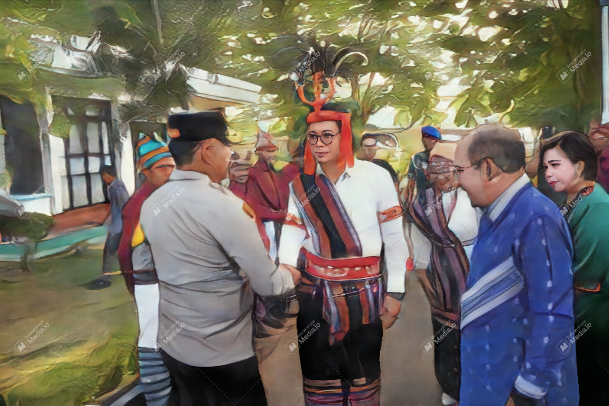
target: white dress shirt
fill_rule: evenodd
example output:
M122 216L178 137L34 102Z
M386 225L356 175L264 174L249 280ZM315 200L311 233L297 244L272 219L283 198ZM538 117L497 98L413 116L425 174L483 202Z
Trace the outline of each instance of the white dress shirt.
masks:
M405 293L404 283L408 253L403 231L401 217L381 223L379 219L379 214L393 207L400 206L397 193L389 172L385 169L371 162L356 160L353 168L347 168L334 185L336 191L352 223L361 243L363 257L379 256L384 243L385 249L384 253L388 275L387 281L387 292ZM280 263L296 266L300 249L304 248L317 256L321 256L310 238L306 238L306 232L302 229L285 223L282 230L279 248L279 257ZM289 214L300 219L301 216L291 193L288 208ZM323 169L318 165L317 173L324 177Z
M451 192L442 192L442 201L444 213L448 221L448 227L462 243L468 260L470 260L478 230L478 225L479 211L472 207L471 202L466 192L461 188ZM411 231L411 237L414 248L414 257L415 269L425 269L429 266L432 244L419 229L419 228L413 225ZM452 213L448 213L452 205L455 198L456 200L455 206Z

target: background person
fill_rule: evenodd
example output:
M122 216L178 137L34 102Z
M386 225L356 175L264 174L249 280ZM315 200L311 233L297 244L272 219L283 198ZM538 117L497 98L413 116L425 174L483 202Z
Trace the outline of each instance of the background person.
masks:
M381 146L387 149L391 147L382 144L377 138L377 136L383 136L386 138L390 136L386 134L363 134L361 141L361 148L363 152L363 155L362 159L376 164L384 168L389 172L396 187L399 182L399 178L397 173L393 167L385 160L376 158L377 153ZM395 144L394 148L397 148L397 140L392 140Z
M411 235L414 248L415 270L431 306L434 337L444 337L434 344L434 361L436 377L443 391L442 403L446 405L455 404L459 398L460 376L461 372L460 359L460 304L461 296L465 289L470 259L478 228L478 215L465 191L459 187L458 180L454 175L453 161L456 144L439 143L431 150L428 176L435 186L426 190L424 200L415 199L411 207L411 215L414 221Z
M269 255L273 261L277 261L278 244L282 225L285 219L287 208L287 200L281 193L282 189L277 171L274 169L273 164L278 148L275 142L270 135L260 130L258 136L258 140L255 146L255 152L258 157L258 161L249 169L248 174L249 177L246 185L248 202L264 226L265 233L270 244L269 249Z
M415 197L423 196L425 190L434 185L427 179L425 172L429 164L429 160L430 152L433 148L441 139L441 134L439 130L432 126L425 126L421 128L422 135L421 139L424 149L422 152L417 153L413 155L406 175L408 182L403 194L404 194L403 200L407 209Z
M599 158L599 164L597 182L603 187L605 191L609 191L609 122L602 125L600 125L597 121L591 122L591 127L588 136L590 143L598 154Z
M117 258L117 253L121 237L122 227L122 210L129 197L126 187L117 177L116 169L113 166L101 165L99 172L103 180L107 185L107 195L110 202L110 210L109 217L105 220L108 225L108 232L103 251L102 268L101 270L102 276L84 285L87 289L96 290L107 288L112 284L108 276L111 272Z
M560 133L545 141L541 149L543 160L541 167L549 184L558 192L567 192L567 202L560 210L568 221L574 243L573 276L575 291L575 321L577 341L576 346L580 400L579 406L609 404L609 388L606 384L609 374L607 367L609 363L609 350L606 345L609 340L609 287L608 283L609 267L609 196L595 181L597 173L597 154L584 134L568 131Z
M159 306L160 294L157 276L153 266L148 266L153 262L143 251L144 236L139 223L142 205L154 190L166 183L176 165L167 146L155 133L150 136L139 132L136 150L138 170L145 176L145 180L123 207L123 229L118 250L118 258L129 292L133 294L137 310L139 333L137 345L140 377L140 383L148 406L163 406L168 405L171 386L169 373L163 362L157 339L159 330Z

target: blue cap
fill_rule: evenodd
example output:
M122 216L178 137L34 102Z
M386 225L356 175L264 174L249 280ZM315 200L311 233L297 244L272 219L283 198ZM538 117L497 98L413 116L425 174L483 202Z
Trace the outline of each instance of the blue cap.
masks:
M440 131L436 128L432 126L428 125L430 126L426 126L422 127L421 132L422 130L422 135L425 135L441 140L441 135Z

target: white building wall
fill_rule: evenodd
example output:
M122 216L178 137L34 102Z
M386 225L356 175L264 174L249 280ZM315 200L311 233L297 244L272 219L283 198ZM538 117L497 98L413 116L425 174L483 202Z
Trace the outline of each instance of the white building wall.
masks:
M50 168L45 168L45 170L49 170L51 174L51 191L54 197L54 205L53 209L55 213L60 213L64 211L64 203L63 198L68 195L67 188L67 174L65 160L64 156L65 152L64 140L62 138L51 135L49 135L50 159L51 163Z
M129 194L133 194L135 189L134 160L134 154L131 136L130 126L126 123L121 121L117 104L113 102L111 106L113 123L113 131L118 131L118 142L116 143L115 158L116 166L118 177L124 184Z
M132 146L130 130L127 125L126 135L127 135L126 139L121 138L119 147L120 149L120 155L116 158L120 158L119 171L119 177L123 182L129 194L133 194L135 189L134 160L133 156L134 156L133 146Z

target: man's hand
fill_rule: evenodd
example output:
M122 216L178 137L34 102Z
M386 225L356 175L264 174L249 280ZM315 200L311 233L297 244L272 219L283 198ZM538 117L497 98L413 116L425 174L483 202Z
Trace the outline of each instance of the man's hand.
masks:
M297 269L289 265L285 264L280 264L278 268L279 269L284 268L282 269L287 269L291 274L294 284L295 285L297 285L300 280L301 276L301 272Z
M382 328L386 329L390 328L395 322L400 312L401 308L401 301L394 298L390 296L385 296L384 305L381 314Z

